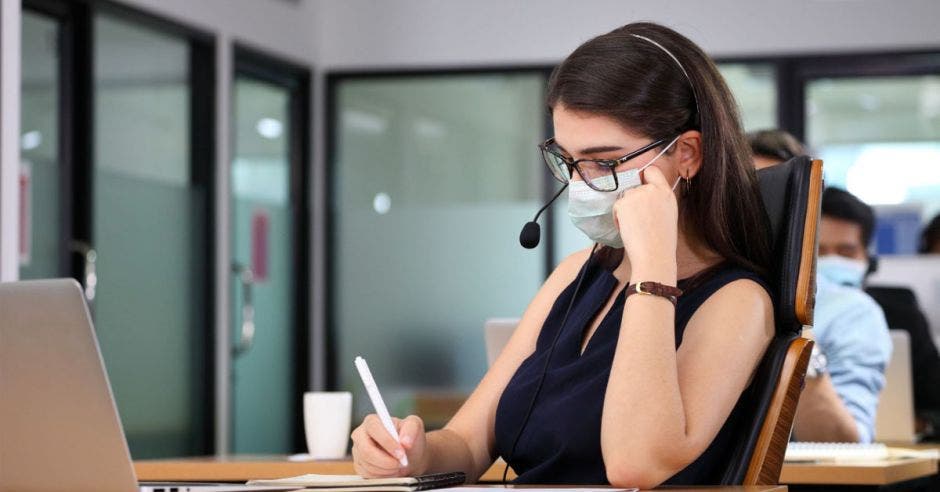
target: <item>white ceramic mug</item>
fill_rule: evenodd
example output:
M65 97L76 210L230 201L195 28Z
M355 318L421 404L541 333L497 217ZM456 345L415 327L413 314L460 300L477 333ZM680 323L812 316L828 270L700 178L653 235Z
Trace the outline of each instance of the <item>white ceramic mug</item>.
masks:
M313 459L341 459L345 457L351 429L352 396L350 392L305 392L303 401L305 434L309 453Z

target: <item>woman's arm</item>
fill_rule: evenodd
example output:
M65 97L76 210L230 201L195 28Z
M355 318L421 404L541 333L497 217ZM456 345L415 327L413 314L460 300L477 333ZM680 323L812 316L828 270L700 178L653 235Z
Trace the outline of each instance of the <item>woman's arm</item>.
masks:
M687 325L679 351L675 349L675 308L668 299L645 295L633 295L627 299L603 408L601 442L608 479L615 486L653 487L687 466L705 450L726 420L756 367L774 332L772 303L766 292L755 281L737 280L721 288L698 309ZM659 170L651 166L645 174L648 184L629 191L614 206L631 265L630 282L651 281L676 286L677 204L671 188Z
M860 442L859 430L855 420L837 393L831 377L827 374L821 374L818 378L805 378L805 383L794 418L793 429L793 436L796 440L822 442Z
M749 380L774 333L772 307L769 297L759 285L749 280L737 280L720 289L700 307L687 325L680 350L675 350L673 305L667 300L650 296L633 295L627 300L617 349L605 398L602 420L602 449L609 481L616 486L653 487L681 470L704 452L724 423Z
M540 289L526 310L508 343L480 383L450 422L442 430L425 433L421 419L413 416L397 422L401 444L409 459L408 468L400 468L394 455L399 446L387 433L374 415L370 415L353 433L353 456L358 474L369 477L409 475L451 471L464 471L471 480L475 480L485 472L495 459L495 415L500 396L522 362L535 350L537 338L552 306L560 294L575 278L588 257L590 250L586 249L571 255L561 262Z

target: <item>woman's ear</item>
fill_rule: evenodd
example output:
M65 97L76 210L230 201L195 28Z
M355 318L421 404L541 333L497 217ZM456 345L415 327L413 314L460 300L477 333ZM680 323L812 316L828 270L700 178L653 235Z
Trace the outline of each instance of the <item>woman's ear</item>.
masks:
M681 134L677 143L677 147L678 169L680 177L684 179L691 179L696 175L701 167L702 161L702 137L700 132L696 130L690 130Z

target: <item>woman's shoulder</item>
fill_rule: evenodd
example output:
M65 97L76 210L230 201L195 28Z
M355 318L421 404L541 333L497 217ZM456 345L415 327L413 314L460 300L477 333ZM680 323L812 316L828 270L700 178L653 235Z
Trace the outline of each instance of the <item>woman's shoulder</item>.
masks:
M774 335L774 304L767 285L761 276L746 269L731 267L715 274L696 289L690 292L688 298L683 301L680 296L680 305L677 314L677 326L681 326L683 332L695 326L706 327L704 333L712 333L714 327L735 327L734 331L739 334L750 333L762 340L769 340Z
M698 297L707 298L719 291L728 290L747 295L771 297L771 288L766 278L760 274L743 266L723 262L706 269L690 278L681 280L680 287L691 295L694 294Z
M685 324L698 312L721 314L722 318L732 313L745 314L755 320L773 315L773 302L769 286L764 278L755 272L737 265L727 264L719 264L690 279L685 279L679 288L685 287L683 295L680 299L680 317Z

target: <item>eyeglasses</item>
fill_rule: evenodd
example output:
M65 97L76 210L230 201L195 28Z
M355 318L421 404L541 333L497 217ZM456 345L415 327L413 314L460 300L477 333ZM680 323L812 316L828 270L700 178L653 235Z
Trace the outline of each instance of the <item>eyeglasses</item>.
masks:
M597 191L606 192L615 191L619 186L615 170L616 167L652 149L667 143L671 139L660 139L616 159L581 159L573 160L563 155L562 150L555 142L553 137L538 145L544 161L550 170L555 179L562 183L569 183L571 179L572 168L576 171L589 187Z

